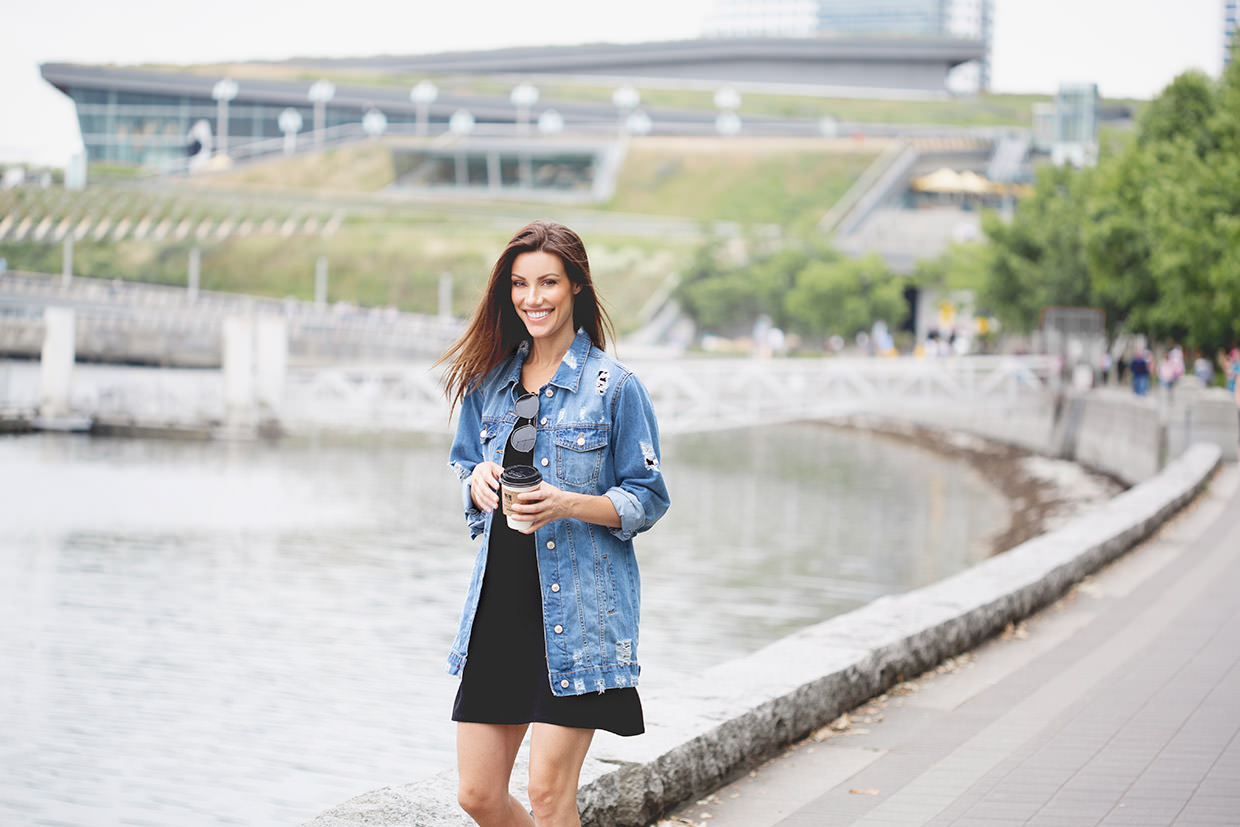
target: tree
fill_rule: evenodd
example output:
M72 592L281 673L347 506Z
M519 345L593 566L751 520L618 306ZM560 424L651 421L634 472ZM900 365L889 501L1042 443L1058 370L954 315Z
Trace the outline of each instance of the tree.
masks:
M982 304L994 310L1006 329L1027 333L1037 328L1042 308L1053 305L1088 306L1095 302L1082 235L1086 203L1093 182L1088 170L1052 167L1041 170L1037 177L1033 195L1021 203L1009 224L991 212L983 217L983 228L992 246L991 269L980 298Z
M1218 101L1213 81L1201 71L1191 70L1176 77L1150 104L1142 114L1139 125L1139 143L1143 146L1170 143L1182 138L1192 143L1199 155L1205 155L1217 147L1217 143L1211 131L1210 123L1215 113Z
M808 334L826 335L837 334L850 337L861 330L866 330L877 320L885 320L894 329L906 314L903 279L889 269L879 256L871 255L860 259L819 260L811 262L797 274L795 287L785 296L785 309L794 328Z

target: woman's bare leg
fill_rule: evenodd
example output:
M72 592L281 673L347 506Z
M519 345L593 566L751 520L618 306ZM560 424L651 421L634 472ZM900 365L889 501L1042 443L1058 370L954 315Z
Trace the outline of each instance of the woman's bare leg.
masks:
M540 827L579 827L580 821L576 798L580 772L595 730L571 728L542 723L533 723L531 732L529 794L536 824Z
M509 783L515 759L529 725L499 725L459 722L457 736L458 772L459 778L458 803L482 827L533 827L534 823L523 805L509 793Z

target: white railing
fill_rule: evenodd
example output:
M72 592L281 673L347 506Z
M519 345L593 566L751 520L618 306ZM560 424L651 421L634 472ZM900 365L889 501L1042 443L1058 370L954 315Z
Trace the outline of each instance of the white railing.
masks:
M912 358L744 359L675 359L634 362L633 367L651 394L664 434L699 432L862 413L903 414L919 410L1000 409L1025 400L1046 400L1058 387L1056 359L1042 356L1004 357L975 356L925 360ZM425 362L340 366L289 366L282 397L273 413L290 432L320 429L445 433L453 428L440 386L440 372ZM215 370L187 370L78 365L71 405L76 415L187 427L226 420L223 373ZM2 404L33 408L38 406L38 363L14 362L5 367ZM243 419L263 419L270 414L251 411Z
M968 404L974 406L1010 404L1029 394L1042 395L1057 389L1057 360L1043 356L1005 357L978 356L937 359L892 358L844 358L789 360L725 359L679 359L632 363L650 392L664 433L697 432L919 406ZM427 366L376 365L355 367L311 368L290 371L282 417L290 427L307 426L442 431L448 427L448 411L438 384L439 376Z

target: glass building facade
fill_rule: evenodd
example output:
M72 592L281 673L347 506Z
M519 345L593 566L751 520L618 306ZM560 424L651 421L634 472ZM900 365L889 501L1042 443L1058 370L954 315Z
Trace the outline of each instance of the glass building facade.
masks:
M208 94L144 91L128 88L132 84L108 81L102 77L96 82L57 81L54 67L50 74L45 66L45 77L73 99L88 163L104 162L167 169L185 165L187 159L191 126L202 120L209 124L216 148L219 144L220 104ZM303 122L300 134L308 136L314 128L314 106L301 94L302 102L248 99L243 92L227 105L228 151L244 153L246 145L283 138L277 119L288 108L297 110ZM327 104L324 111L324 128L361 123L364 112L360 106ZM385 112L388 124L414 123L413 113Z
M1223 65L1225 69L1232 61L1232 51L1236 42L1237 18L1237 0L1224 0L1223 48Z

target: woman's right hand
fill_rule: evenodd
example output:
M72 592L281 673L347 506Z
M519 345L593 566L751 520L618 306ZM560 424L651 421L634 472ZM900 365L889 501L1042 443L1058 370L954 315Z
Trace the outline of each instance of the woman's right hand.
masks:
M485 512L490 513L498 506L499 502L498 490L499 486L499 478L503 471L503 467L493 462L485 461L477 463L471 474L470 485L471 496L476 506Z

